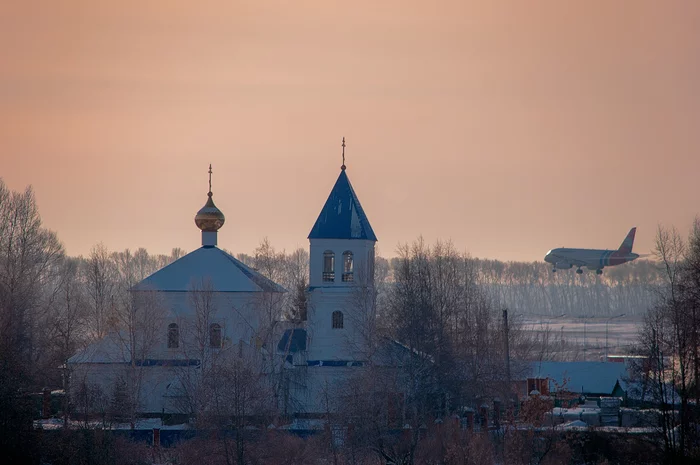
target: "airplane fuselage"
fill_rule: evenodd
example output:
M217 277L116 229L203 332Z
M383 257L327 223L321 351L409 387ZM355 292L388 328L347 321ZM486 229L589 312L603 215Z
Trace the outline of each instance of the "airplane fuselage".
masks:
M631 252L626 253L618 250L583 249L567 248L557 248L549 251L544 258L545 261L554 265L554 269L568 269L574 266L579 268L584 267L594 270L601 270L605 267L618 265L638 259L639 255Z

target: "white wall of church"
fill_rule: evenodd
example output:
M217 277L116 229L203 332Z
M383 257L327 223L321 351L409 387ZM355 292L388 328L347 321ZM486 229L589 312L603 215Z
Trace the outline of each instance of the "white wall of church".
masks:
M366 359L364 340L368 330L368 310L365 299L367 293L361 289L372 284L375 241L351 239L312 239L310 249L310 290L307 327L309 338L308 360L361 360ZM324 280L324 256L328 251L333 252L335 256L334 275L332 281L327 273ZM344 267L343 254L348 251L353 255L352 279L343 280ZM334 321L334 312L342 312L342 329Z
M160 333L157 338L158 343L154 349L154 355L162 355L163 358L176 357L189 354L193 356L197 351L198 341L203 337L208 340L208 326L215 323L221 326L223 345L236 345L241 340L248 344L255 345L257 339L264 340L271 326L270 319L275 313L273 307L279 304L280 296L269 293L222 293L216 292L212 293L210 311L204 316L202 311L198 311L188 292L164 292L159 302L162 307L162 318L160 324ZM168 348L168 327L173 323L178 325L180 343L178 348Z
M329 288L318 288L311 293L308 306L308 317L307 330L309 339L308 360L363 360L363 331L366 325L366 316L358 302L354 301L352 293L349 289L341 290ZM342 328L334 327L333 314L337 311L342 313Z
M131 383L136 383L134 388L138 390L136 411L143 413L180 413L185 411L186 403L180 399L181 393L178 389L180 382L185 370L193 373L199 370L195 367L145 366L132 366L128 364L83 363L71 365L70 384L71 398L74 404L73 411L80 414L84 413L86 407L91 414L99 414L110 408L114 398L115 388L119 379ZM84 388L89 389L90 394L89 405L82 405L85 399Z
M196 375L198 364L205 363L212 357L212 351L231 353L237 356L250 356L250 352L259 352L263 342L267 342L267 348L274 353L279 338L277 325L270 325L271 315L275 315L274 307L280 304L280 293L211 292L211 306L205 320L198 316L197 306L191 298L192 292L158 292L155 299L141 299L149 305L140 309L153 319L152 324L143 324L136 329L135 367L130 364L132 354L129 348L130 335L125 331L107 336L113 340L113 344L99 341L101 347L99 363L94 363L97 359L88 356L84 361L71 364L71 394L75 397L81 384L89 385L104 395L107 400L113 395L115 383L118 378L127 379L127 372L131 370L129 378L139 380L139 411L148 413L175 412L181 410L183 402L179 401L176 386L180 377ZM211 348L209 328L212 323L221 326L221 348ZM167 347L170 324L176 324L178 329L178 347Z

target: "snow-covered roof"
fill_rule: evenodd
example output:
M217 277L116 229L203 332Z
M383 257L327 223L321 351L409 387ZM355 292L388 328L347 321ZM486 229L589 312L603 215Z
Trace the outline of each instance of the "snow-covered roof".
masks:
M611 394L617 382L627 376L627 367L625 363L603 362L591 362L584 361L580 362L531 362L530 377L549 378L551 382L555 382L560 385L566 380L565 390L576 393Z
M378 241L347 176L346 171L342 170L329 196L308 237L310 239L360 239Z
M589 428L589 425L585 422L581 420L575 420L557 426L557 429L581 428Z
M82 363L93 363L97 364L114 363L126 363L130 360L129 341L128 335L124 332L110 333L103 338L90 344L84 349L80 351L68 359L67 364Z
M90 429L131 430L151 430L155 429L166 430L189 430L192 428L190 424L185 423L172 425L168 424L164 424L160 418L139 418L135 420L133 425L130 423L113 423L106 426L102 420L94 420L87 423ZM42 419L33 421L35 428L45 430L55 430L64 428L64 420L60 418L50 418L48 419ZM68 424L70 428L84 428L86 423L82 420L69 420Z
M133 290L182 291L192 290L192 285L206 280L211 283L213 290L217 292L287 292L284 288L270 280L219 248L212 246L204 246L184 256L146 278L134 287Z
M620 387L626 394L628 399L637 401L658 402L663 398L666 403L671 404L680 404L680 394L675 390L671 384L665 383L663 387L663 395L659 390L659 386L652 380L648 380L646 383L639 380L634 381L624 378L619 380Z

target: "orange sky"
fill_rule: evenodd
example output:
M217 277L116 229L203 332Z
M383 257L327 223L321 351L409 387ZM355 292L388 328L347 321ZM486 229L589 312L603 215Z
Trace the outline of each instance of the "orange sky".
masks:
M674 224L685 231L700 208L700 1L639 0L457 1L356 0L352 2L257 0L112 2L27 0L0 2L0 175L13 190L34 185L45 225L57 231L69 254L85 254L99 241L111 249L145 247L152 252L169 252L172 247L194 250L201 242L192 217L206 201L208 163L214 164L214 200L228 217L218 243L235 252L251 252L265 235L279 248L307 247L306 237L339 172L341 136L347 137L348 173L377 235L382 255L393 255L397 244L417 237L453 239L458 248L479 257L537 261L554 246L617 247L631 225L639 226L635 252L649 252L657 223Z

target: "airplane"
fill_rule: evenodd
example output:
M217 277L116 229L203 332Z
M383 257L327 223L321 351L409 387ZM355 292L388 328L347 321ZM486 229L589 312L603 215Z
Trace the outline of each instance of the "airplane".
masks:
M555 272L559 269L570 269L575 265L577 268L576 273L583 274L582 266L591 270L595 270L597 275L602 274L602 271L605 266L615 266L638 259L640 255L632 253L632 249L636 231L636 227L633 227L617 250L580 249L570 248L558 248L548 251L544 258L545 262L551 263L553 267L552 271Z

